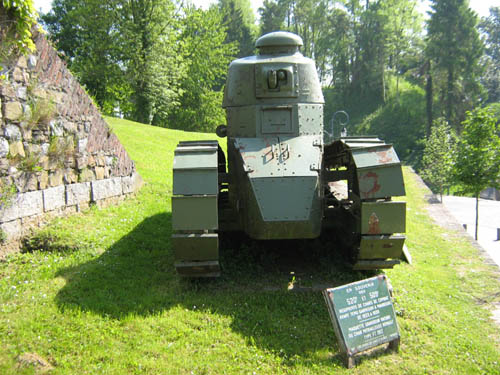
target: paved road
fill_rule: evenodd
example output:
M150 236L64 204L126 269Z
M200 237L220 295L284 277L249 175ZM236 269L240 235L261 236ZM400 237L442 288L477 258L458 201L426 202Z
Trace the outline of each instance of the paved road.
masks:
M479 215L478 242L486 251L495 262L500 267L500 242L497 238L497 228L500 228L500 201L496 201L481 199L479 201ZM474 238L475 224L475 198L448 196L443 196L443 203L448 210L457 220L461 224L467 224L467 232Z

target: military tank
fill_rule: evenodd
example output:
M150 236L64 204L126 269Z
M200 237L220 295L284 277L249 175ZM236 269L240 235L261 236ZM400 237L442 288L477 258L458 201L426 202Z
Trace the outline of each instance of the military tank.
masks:
M324 100L314 61L301 55L302 38L289 32L273 32L260 37L256 43L258 55L235 60L230 64L223 99L228 124L217 127L218 137L227 136L227 158L217 140L180 142L175 150L173 170L172 223L172 243L178 275L190 277L215 277L220 275L219 252L219 234L231 231L242 231L255 240L314 239L325 233L335 233L340 246L347 247L355 270L391 268L400 261L405 238L405 201L392 201L392 197L406 195L400 162L392 146L373 136L329 138L324 128L323 108Z

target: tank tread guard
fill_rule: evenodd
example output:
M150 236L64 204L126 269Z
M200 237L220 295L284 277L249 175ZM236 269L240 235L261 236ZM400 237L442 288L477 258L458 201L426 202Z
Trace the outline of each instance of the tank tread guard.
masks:
M218 247L218 220L219 168L218 152L219 146L217 141L180 141L175 151L173 181L172 214L172 245L177 273L182 277L220 277L220 271Z

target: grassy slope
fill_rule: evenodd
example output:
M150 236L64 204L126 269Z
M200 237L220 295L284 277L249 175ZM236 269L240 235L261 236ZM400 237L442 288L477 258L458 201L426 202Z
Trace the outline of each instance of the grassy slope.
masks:
M127 121L107 119L131 155L146 183L137 198L129 200L120 206L99 210L95 208L71 218L55 220L39 237L60 237L59 243L80 249L73 252L39 252L13 255L0 265L0 374L31 373L30 369L16 370L15 357L23 352L35 352L55 364L54 374L125 374L318 374L345 373L368 374L457 374L500 374L499 330L491 322L484 304L492 301L499 287L492 268L483 264L476 250L462 240L434 225L427 215L422 191L409 171L405 171L408 195L408 245L414 258L414 266L402 265L387 272L395 290L395 302L402 338L401 353L381 355L363 361L356 369L349 371L343 368L326 308L319 292L293 293L285 290L291 275L279 267L284 259L245 249L223 253L224 276L219 280L194 282L179 280L174 271L170 243L170 207L172 151L179 139L216 138L207 134L193 134L136 124ZM369 276L362 273L348 273L324 261L320 259L314 272L300 275L302 284L319 275L333 285ZM267 285L277 286L270 291Z

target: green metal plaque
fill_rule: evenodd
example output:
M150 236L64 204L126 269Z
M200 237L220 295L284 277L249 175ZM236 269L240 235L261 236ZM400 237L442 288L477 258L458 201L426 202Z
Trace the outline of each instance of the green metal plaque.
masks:
M391 298L388 290L386 276L382 275L338 287L324 290L323 292L338 340L342 351L349 357L366 350L385 343L399 342L400 335Z

